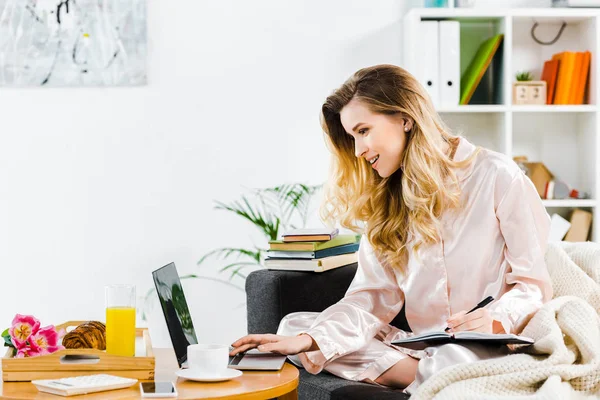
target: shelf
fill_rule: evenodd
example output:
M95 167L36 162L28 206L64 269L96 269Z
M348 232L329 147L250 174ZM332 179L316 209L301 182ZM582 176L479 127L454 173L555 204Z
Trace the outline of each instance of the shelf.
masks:
M507 106L503 105L458 105L460 106L448 107L442 107L437 110L440 113L499 113L507 111Z
M600 243L600 193L600 73L596 67L600 50L600 8L479 8L413 8L405 15L403 29L403 66L410 72L415 71L422 84L430 81L421 76L425 71L435 79L435 68L423 68L431 66L421 49L427 48L421 39L421 21L459 21L459 77L464 76L465 71L476 55L483 40L498 34L504 34L502 50L482 79L483 84L474 105L443 106L442 103L458 104L458 99L442 101L440 84L445 80L438 71L438 93L432 92L436 110L450 131L467 138L470 142L510 157L525 156L533 162L542 162L555 177L593 199L569 199L541 200L549 213L557 213L566 219L575 208L587 209L593 213L591 233L593 242ZM513 105L513 82L517 73L523 71L531 72L535 80L540 80L545 62L555 55L566 51L575 52L590 51L592 55L584 103L576 105ZM453 81L457 80L455 70L456 59L445 54L448 60L440 61L442 52L438 54L438 65L448 66L454 77L446 78ZM532 26L539 22L535 34L540 40L551 41L562 27L564 21L567 25L562 29L560 39L546 46L540 45L531 35ZM434 37L427 29L425 37ZM438 36L442 25L438 24ZM449 43L448 47L457 47ZM455 24L444 24L448 27Z
M440 113L500 113L510 111L517 113L592 113L597 111L598 107L595 105L512 105L508 106L504 105L458 105L460 106L448 107L442 107L437 110Z
M542 113L546 112L548 113L563 112L567 113L570 112L577 113L590 112L588 113L594 112L598 109L596 105L511 105L510 110L514 112L529 112Z
M596 207L596 200L590 199L566 199L564 200L541 200L545 207L555 207L557 208L562 207L566 208L587 207Z
M470 19L475 18L479 19L508 17L523 18L536 18L536 20L553 19L561 20L565 19L569 22L583 20L598 15L600 10L596 8L591 9L586 8L505 8L435 8L413 8L407 13L407 17L418 16L422 18L441 19L461 19L465 18Z

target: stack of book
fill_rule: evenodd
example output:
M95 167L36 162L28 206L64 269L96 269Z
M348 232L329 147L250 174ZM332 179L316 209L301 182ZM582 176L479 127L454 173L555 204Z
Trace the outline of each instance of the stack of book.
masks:
M547 83L547 94L546 104L584 104L590 66L591 54L589 51L581 52L570 52L566 51L552 55L552 59L544 62L541 79Z
M298 229L284 233L281 240L269 240L269 249L264 264L268 269L321 272L347 265L357 262L357 253L359 246L359 236L353 234L349 235L339 235L337 229Z

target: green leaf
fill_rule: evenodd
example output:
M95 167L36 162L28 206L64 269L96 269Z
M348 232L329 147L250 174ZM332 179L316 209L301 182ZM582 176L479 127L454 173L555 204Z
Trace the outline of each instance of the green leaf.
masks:
M279 205L281 212L281 217L286 226L290 224L295 213L301 218L303 225L306 224L308 209L311 198L323 185L311 186L299 183L298 183L296 184L278 186L274 188L267 189L267 191L276 194L278 198Z
M5 336L3 335L4 342L4 346L7 347L15 347L13 343L12 342L10 335Z
M233 279L236 275L244 277L238 272L245 267L244 266L240 266L231 273L230 278L231 279Z
M207 258L214 255L218 257L221 256L224 260L233 255L237 255L239 259L239 257L243 256L252 258L254 260L260 261L260 256L262 251L265 251L258 248L258 252L253 251L241 248L219 248L221 249L216 249L204 255L197 263L197 265L201 265Z
M252 265L259 265L259 264L251 262L237 262L226 265L219 270L219 272L223 272L227 270L236 266L244 266L244 267Z
M518 81L530 81L533 79L533 75L529 72L528 71L524 71L522 72L518 72L516 75L517 82Z
M225 210L240 216L245 220L251 223L263 233L268 241L278 239L280 229L288 230L297 227L305 227L308 220L312 196L324 186L322 185L311 186L301 183L290 183L267 188L249 189L251 195L242 195L237 200L227 203L215 200L215 209ZM254 246L255 250L231 247L215 249L207 253L198 261L197 265L203 264L211 257L217 257L223 259L229 259L233 256L242 261L232 262L221 268L220 272L232 270L230 280L237 275L243 279L247 278L240 271L250 265L260 265L263 253L267 251ZM249 259L254 262L243 261Z
M9 329L11 328L8 328L4 330L0 336L4 337L5 336L9 335Z
M217 201L215 209L221 209L229 211L241 216L262 230L268 237L272 236L271 234L274 225L270 217L266 212L264 216L258 210L254 210L246 196L242 196L241 202L237 201L230 205Z

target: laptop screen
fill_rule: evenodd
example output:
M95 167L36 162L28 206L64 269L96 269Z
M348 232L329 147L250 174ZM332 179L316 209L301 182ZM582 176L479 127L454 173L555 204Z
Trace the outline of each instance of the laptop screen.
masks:
M187 347L191 344L197 344L197 339L188 307L179 276L174 263L171 263L153 272L153 278L169 332L176 357L180 366L187 360Z

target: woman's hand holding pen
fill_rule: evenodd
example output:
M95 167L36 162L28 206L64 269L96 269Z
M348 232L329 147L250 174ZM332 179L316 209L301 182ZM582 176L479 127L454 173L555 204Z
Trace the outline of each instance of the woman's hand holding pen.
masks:
M494 333L494 321L489 311L484 308L480 308L470 313L464 310L452 315L447 321L449 330L450 332L467 331L490 333Z
M464 310L450 316L447 321L448 325L445 331L455 332L464 331L468 331L488 333L506 333L500 322L492 318L490 312L483 308L495 300L492 296L488 296L469 311Z

